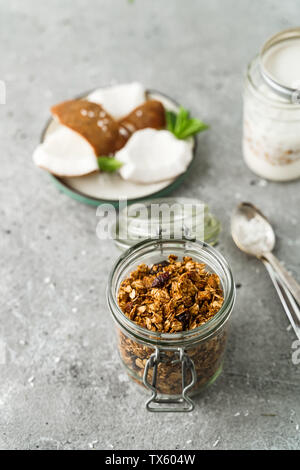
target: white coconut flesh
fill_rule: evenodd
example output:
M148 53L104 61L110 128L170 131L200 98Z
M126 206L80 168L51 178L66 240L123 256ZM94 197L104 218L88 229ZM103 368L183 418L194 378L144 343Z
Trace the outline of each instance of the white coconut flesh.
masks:
M146 98L145 89L143 85L137 82L133 82L131 83L117 85L105 88L98 89L89 94L87 98L90 101L99 104L115 119L119 119L129 114L133 110L145 102Z
M37 147L33 155L33 159L36 165L46 170L55 175L69 177L86 175L98 170L97 160L92 146L83 138L79 134L65 126L60 125L58 129L46 137L45 141Z
M192 159L192 143L182 140L177 139L173 134L165 130L158 130L147 128L136 132L132 135L124 147L116 153L115 158L124 164L120 169L120 173L123 179L139 183L153 183L173 178L185 172Z

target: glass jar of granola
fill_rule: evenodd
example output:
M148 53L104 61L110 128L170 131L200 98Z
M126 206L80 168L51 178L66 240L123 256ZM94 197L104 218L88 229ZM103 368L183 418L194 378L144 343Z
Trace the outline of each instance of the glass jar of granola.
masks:
M133 380L151 390L152 394L145 405L149 411L191 411L194 406L191 396L213 382L221 372L227 336L228 322L235 301L235 287L231 271L223 256L215 249L203 242L183 239L167 240L158 238L142 241L129 249L119 257L110 274L107 292L109 309L115 321L118 338L118 346L121 359L129 375ZM147 316L148 310L152 311L151 320ZM193 299L197 298L197 305Z
M286 181L300 178L300 68L299 64L300 44L300 27L280 32L268 40L263 47L259 55L249 64L245 81L244 92L243 145L244 159L250 169L255 173L264 178L276 181Z

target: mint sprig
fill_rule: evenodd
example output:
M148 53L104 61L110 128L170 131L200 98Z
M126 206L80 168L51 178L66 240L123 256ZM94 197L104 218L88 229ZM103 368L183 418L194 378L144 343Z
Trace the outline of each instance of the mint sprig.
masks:
M113 157L102 156L97 158L98 164L99 169L102 171L112 173L118 170L118 169L124 164Z
M209 128L209 126L200 120L195 118L189 118L189 111L181 106L177 115L172 111L166 111L166 115L167 129L175 135L179 139L185 139L205 130Z

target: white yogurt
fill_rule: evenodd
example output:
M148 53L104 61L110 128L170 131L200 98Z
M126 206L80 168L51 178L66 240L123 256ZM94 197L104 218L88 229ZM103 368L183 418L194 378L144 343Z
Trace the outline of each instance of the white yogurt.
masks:
M288 39L273 46L267 51L265 53L262 58L262 63L264 68L275 81L285 86L292 88L297 87L297 83L300 83L300 37L298 38Z
M250 169L263 178L278 181L285 181L300 178L300 105L293 102L289 97L285 98L270 87L263 78L261 72L259 58L256 58L249 66L246 80L244 96L244 119L243 148L244 158ZM289 40L271 47L263 56L262 60L265 71L279 84L293 88L300 82L300 36L299 39Z

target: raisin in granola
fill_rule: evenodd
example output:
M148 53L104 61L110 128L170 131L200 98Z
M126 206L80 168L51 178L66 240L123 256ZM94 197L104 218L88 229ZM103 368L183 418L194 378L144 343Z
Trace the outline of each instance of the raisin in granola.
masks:
M196 328L205 323L217 313L223 304L223 292L217 274L206 271L205 264L196 262L190 257L185 257L180 262L175 255L170 255L167 261L162 261L149 267L144 264L139 265L135 271L131 272L130 276L121 283L118 296L118 303L124 314L129 318L148 330L172 333Z
M140 326L152 331L174 333L195 329L210 320L220 309L223 303L223 293L219 278L216 274L206 271L205 264L196 262L191 257L185 257L180 262L175 255L170 255L168 260L159 262L150 267L142 263L121 283L118 295L118 302L120 307L125 315ZM227 333L227 327L223 327L217 333L206 340L194 345L186 351L194 364L197 376L197 381L192 391L198 390L211 381L219 373L225 348ZM120 354L130 376L141 385L145 366L154 349L128 336L123 331L119 329L119 344ZM156 386L160 393L176 395L182 392L182 369L172 351L166 351L165 360L158 365ZM149 368L148 382L152 380L153 369ZM186 378L188 383L191 378L189 374Z

